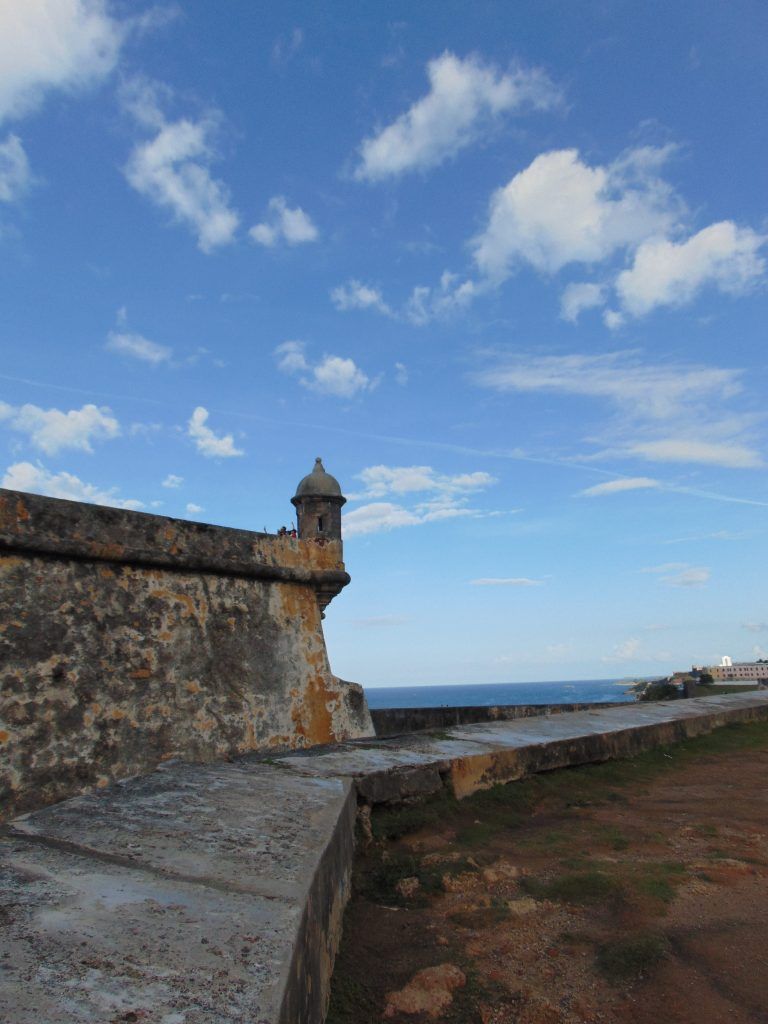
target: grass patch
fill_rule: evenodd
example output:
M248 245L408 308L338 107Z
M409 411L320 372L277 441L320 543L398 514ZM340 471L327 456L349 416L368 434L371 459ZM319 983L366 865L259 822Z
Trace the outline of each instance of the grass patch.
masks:
M372 834L376 840L394 841L428 826L435 826L453 815L456 809L457 801L446 789L431 799L395 807L375 807L371 819Z
M650 783L662 774L677 770L701 758L748 750L768 749L768 721L724 725L709 734L639 754L635 757L560 769L480 791L459 802L446 790L428 800L393 808L375 808L372 817L373 836L378 840L396 840L430 826L457 827L465 845L482 843L504 828L517 828L530 818L533 812L543 807L558 810L593 806L626 800L622 790L639 783ZM623 849L629 841L617 830L609 840L615 849ZM481 818L484 829L480 831L473 828L475 818Z
M457 874L477 871L476 865L467 859L435 864L423 867L414 856L406 854L379 859L359 869L356 875L355 887L362 896L371 902L393 906L417 906L424 905L430 895L442 891L442 879L445 874ZM420 884L419 892L413 897L406 899L397 892L396 886L402 879L416 877Z
M597 955L597 963L599 968L608 979L614 981L623 981L645 977L668 953L670 948L669 943L665 936L652 933L647 933L622 938L600 946Z
M470 824L461 829L457 834L456 841L463 846L482 846L495 837L505 826L503 823L491 821L478 821Z
M536 898L581 905L619 901L624 895L624 888L618 880L602 871L588 870L559 875L548 881L525 876L521 881L521 887Z
M628 849L630 845L630 840L616 825L604 827L603 831L606 841L614 851L622 851Z
M695 826L696 832L700 835L706 837L713 838L719 836L719 831L717 827L711 824L705 823L701 823Z
M672 902L675 897L678 885L684 880L686 873L685 865L676 861L667 861L663 862L646 862L637 864L633 876L630 881L632 889L640 896L660 904L665 907Z

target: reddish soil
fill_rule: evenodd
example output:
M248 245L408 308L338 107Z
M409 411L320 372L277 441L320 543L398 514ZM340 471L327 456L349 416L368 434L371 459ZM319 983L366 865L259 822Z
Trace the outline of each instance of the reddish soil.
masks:
M374 814L375 841L360 858L335 976L328 1024L460 1022L467 1024L726 1024L768 1023L768 723L722 729L707 737L628 761L553 772L467 799ZM394 998L421 970L451 964L467 979L429 1009L405 1012L406 998Z

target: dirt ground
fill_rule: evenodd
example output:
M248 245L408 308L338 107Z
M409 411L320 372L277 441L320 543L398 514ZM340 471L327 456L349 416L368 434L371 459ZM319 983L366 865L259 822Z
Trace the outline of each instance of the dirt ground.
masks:
M366 1024L383 1020L398 1024L560 1024L652 1024L768 1024L768 723L723 727L712 735L626 760L548 773L479 794L459 803L450 799L373 814L374 840L357 860L354 895L346 914L342 947L336 965L328 1024Z

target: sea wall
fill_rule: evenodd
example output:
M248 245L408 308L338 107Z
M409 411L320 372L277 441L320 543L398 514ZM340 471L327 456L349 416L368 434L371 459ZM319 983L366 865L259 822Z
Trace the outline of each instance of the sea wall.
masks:
M582 702L580 703L522 705L399 708L371 709L370 713L377 737L389 737L429 729L443 729L455 726L494 721L506 721L586 710L595 708L606 709L625 706L622 702Z
M0 806L4 817L148 770L171 758L209 762L249 751L297 749L370 734L372 729L362 688L337 679L330 670L321 624L322 608L350 581L343 564L340 540L299 540L0 490Z

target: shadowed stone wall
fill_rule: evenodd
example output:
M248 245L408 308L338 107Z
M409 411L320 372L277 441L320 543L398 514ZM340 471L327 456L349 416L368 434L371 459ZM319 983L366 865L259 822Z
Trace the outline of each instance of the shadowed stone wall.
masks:
M248 751L300 748L373 733L362 688L338 679L330 671L322 630L320 605L347 584L340 541L303 541L0 490L0 810L7 816L149 769L172 757L205 762Z

